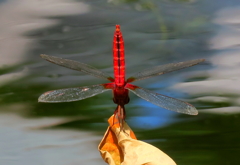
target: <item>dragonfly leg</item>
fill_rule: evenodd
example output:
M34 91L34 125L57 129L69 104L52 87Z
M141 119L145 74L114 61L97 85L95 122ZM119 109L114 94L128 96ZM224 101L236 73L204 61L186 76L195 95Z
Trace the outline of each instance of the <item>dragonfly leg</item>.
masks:
M125 107L122 105L118 105L114 112L114 116L113 125L115 124L119 124L120 128L120 131L124 130L123 129L123 123L125 119L126 115ZM116 123L115 121L116 118Z

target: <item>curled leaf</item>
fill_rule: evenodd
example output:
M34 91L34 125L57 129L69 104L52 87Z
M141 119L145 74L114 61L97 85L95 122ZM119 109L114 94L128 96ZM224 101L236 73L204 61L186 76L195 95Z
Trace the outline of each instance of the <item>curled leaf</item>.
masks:
M109 118L108 123L109 121L109 126L101 142L100 143L98 148L103 159L110 165L176 165L176 163L167 155L163 152L157 148L149 144L142 141L137 140L135 134L126 123L127 122L123 121L121 126L117 117L114 115Z

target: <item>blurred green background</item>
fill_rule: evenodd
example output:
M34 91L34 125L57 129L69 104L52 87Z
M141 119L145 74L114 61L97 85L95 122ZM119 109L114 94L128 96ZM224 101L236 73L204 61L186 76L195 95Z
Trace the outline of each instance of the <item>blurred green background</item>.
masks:
M0 55L1 59L0 66L0 164L16 165L27 164L45 165L60 164L79 164L83 161L87 164L105 164L98 153L97 146L107 127L107 120L113 113L116 106L112 101L112 92L107 92L82 101L68 103L46 104L37 102L38 97L45 92L51 90L79 86L84 86L105 83L103 80L75 71L52 64L40 58L40 54L47 54L70 59L89 64L112 75L112 41L115 24L120 24L125 43L125 48L127 77L146 68L163 64L201 58L205 58L206 62L196 66L150 79L137 82L137 85L159 93L187 101L195 106L199 111L199 116L188 116L169 111L151 104L131 94L131 102L126 106L127 116L127 121L139 139L154 145L164 151L179 165L234 165L239 163L240 145L239 134L240 90L239 85L240 57L239 44L240 2L236 0L225 1L187 0L96 0L90 1L78 0L74 1L58 0L54 2L21 0L17 2L9 0L0 1Z

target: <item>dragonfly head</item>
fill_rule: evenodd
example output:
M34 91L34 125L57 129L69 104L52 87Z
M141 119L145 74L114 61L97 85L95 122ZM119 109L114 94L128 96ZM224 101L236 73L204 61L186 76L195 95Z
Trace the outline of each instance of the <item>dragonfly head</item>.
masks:
M114 95L113 100L114 103L120 105L124 105L129 103L130 99L128 94L128 90L124 88L120 89L116 88L115 90L114 88L113 95Z
M121 99L113 97L113 102L116 104L120 105L124 105L129 103L130 99L131 98L127 97L123 99Z

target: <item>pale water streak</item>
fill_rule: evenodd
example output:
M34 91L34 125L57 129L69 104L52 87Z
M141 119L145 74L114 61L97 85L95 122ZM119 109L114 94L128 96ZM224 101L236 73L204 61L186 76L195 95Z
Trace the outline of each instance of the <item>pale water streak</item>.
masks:
M32 30L35 30L53 26L59 23L59 19L49 19L45 17L64 16L85 13L89 11L89 7L85 4L80 2L76 2L72 0L56 0L46 1L16 0L9 0L0 5L0 43L0 68L8 66L11 66L26 62L24 56L33 48L30 46L36 45L36 40L31 38L25 37L24 34ZM1 84L6 83L11 80L16 80L25 75L28 71L25 69L19 73L9 74L0 77Z
M185 92L187 92L194 96L199 96L194 100L198 101L202 101L215 103L228 102L231 106L224 107L218 108L207 109L203 112L224 113L240 113L240 54L240 6L235 7L226 8L218 12L215 17L213 21L218 27L216 34L209 42L210 49L214 50L215 54L207 60L215 67L209 71L203 71L198 74L208 77L205 81L200 81L179 83L173 87L179 89ZM195 77L193 73L192 78Z
M0 165L27 165L31 164L38 165L68 165L78 165L83 163L94 165L103 165L105 164L101 159L97 150L98 144L101 138L89 132L88 133L81 131L68 130L62 129L58 130L48 129L43 129L46 127L57 125L61 123L67 122L67 118L49 118L27 119L22 118L15 114L10 113L0 114L0 148L1 146L0 155Z

